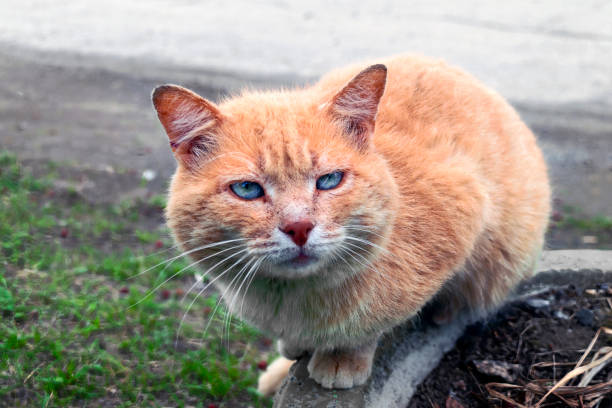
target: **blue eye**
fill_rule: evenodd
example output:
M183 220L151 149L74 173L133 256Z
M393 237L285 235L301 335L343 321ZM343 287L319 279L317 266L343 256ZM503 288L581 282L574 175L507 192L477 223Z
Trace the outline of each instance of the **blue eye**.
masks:
M338 186L342 180L344 175L343 171L335 171L335 172L323 175L317 179L316 184L316 188L320 190L329 190L334 188Z
M240 181L242 182L237 182L230 185L231 190L239 197L247 200L251 200L264 196L264 191L262 186L257 183L248 181Z

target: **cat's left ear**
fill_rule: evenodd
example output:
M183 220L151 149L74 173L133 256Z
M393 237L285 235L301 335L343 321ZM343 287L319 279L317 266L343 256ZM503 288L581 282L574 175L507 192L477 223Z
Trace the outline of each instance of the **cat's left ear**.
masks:
M386 65L378 64L373 65L362 71L356 76L334 97L330 106L330 113L340 124L347 135L360 150L367 148L370 138L374 131L375 121L379 103L385 88L387 73Z
M195 165L200 157L210 154L216 145L217 131L223 117L218 109L213 103L206 100L188 89L175 85L163 85L156 88L152 94L152 101L159 119L167 133L172 150L178 161L188 167Z

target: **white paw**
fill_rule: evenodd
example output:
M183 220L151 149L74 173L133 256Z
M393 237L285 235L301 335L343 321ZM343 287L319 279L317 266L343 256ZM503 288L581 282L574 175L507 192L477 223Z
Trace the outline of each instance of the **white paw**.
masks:
M258 382L258 391L265 396L271 396L276 392L277 392L294 362L283 357L279 357L270 365L264 373L260 375Z
M373 352L365 351L341 352L322 352L317 349L310 360L308 366L309 376L325 388L338 388L345 389L364 384L368 379L370 375L372 366Z

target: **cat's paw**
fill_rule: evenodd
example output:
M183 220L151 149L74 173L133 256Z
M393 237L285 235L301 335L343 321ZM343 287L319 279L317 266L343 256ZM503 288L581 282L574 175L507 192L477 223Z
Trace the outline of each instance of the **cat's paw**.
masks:
M283 357L279 357L267 368L265 372L261 374L258 380L258 391L265 396L271 396L277 392L294 362Z
M371 373L374 350L366 349L368 350L336 351L324 351L316 350L310 360L308 366L309 376L325 388L340 388L345 389L364 384L368 379Z

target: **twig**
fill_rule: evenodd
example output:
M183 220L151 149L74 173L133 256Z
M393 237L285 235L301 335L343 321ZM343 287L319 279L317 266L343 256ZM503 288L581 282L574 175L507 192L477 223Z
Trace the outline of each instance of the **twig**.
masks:
M32 370L24 380L23 383L24 384L31 378L34 373L40 369L40 368L44 363L45 362L41 363L33 370Z
M520 408L529 408L522 404L521 404L507 396L493 389L493 387L507 388L514 389L520 389L524 387L511 384L501 383L490 383L485 385L485 387L490 395L509 403L513 406Z
M606 362L612 358L612 351L611 351L605 355L605 356L590 363L584 366L579 367L574 369L568 373L546 393L534 407L537 408L541 405L548 396L560 387L566 384L570 380L587 371L594 367Z
M601 332L601 327L596 333L594 337L591 341L585 352L584 352L582 356L574 368L578 368L583 362L586 358L587 356L590 352L598 338Z
M45 404L44 408L47 408L50 402L54 395L54 394L53 390L50 395Z
M578 386L586 387L591 381L606 365L606 363L602 363L604 364L599 365L583 375L583 377L578 384ZM612 347L603 347L594 354L592 361L594 361L600 355L612 351Z
M531 328L533 327L533 325L531 321L529 321L525 328L522 331L519 336L516 353L515 359L515 363L519 361L520 350L523 342L523 337L526 332Z

